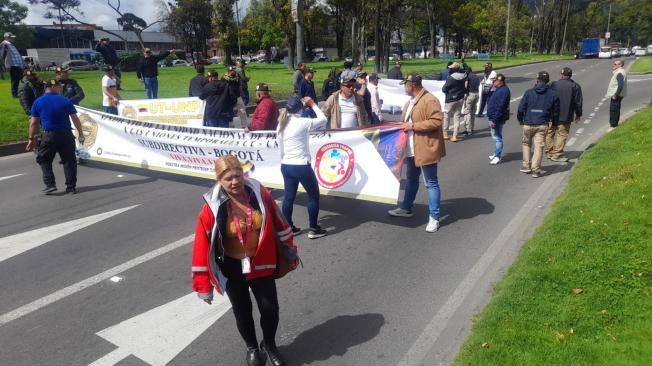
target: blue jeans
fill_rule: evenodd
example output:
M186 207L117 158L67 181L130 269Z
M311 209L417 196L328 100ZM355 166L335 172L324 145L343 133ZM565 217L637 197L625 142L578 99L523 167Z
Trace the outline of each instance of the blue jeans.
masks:
M503 139L502 132L504 125L504 123L495 123L496 128L491 128L491 135L494 141L495 145L495 151L494 156L498 157L502 157L503 143Z
M281 171L284 181L284 198L282 206L282 210L283 214L290 224L293 225L292 216L294 202L298 188L299 182L308 194L308 211L310 228L317 228L317 219L319 211L319 189L317 180L314 172L310 164L304 165L291 165L281 164Z
M105 113L110 114L118 115L118 111L117 107L113 106L103 106L103 109Z
M233 119L221 118L210 118L212 119L207 119L204 123L205 126L212 127L225 128L229 128L229 125L232 120Z
M411 212L413 204L419 188L419 178L422 171L424 175L424 182L428 193L429 213L430 217L439 221L440 211L440 189L437 176L437 164L433 164L416 167L414 157L406 157L407 179L404 198L400 206L400 208Z
M242 92L242 96L243 102L245 106L249 104L250 98L250 97L249 93L247 89L243 89Z
M158 90L158 82L157 77L143 77L143 80L146 91L147 97L147 99L155 99L157 98Z

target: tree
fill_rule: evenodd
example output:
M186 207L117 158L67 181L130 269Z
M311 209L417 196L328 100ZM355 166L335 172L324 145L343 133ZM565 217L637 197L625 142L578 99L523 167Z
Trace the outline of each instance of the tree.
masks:
M10 32L14 33L17 37L15 44L17 48L27 48L33 38L33 32L20 24L27 16L28 12L28 8L10 0L0 0L0 33Z
M166 24L165 29L178 37L193 55L198 51L205 55L207 41L212 35L212 28L213 8L210 0L177 0L175 5L171 5L171 10Z
M225 54L224 65L233 65L232 56L237 47L237 40L236 25L234 19L233 5L235 4L235 0L213 0L215 15L213 19L214 34L217 36L219 45L224 49Z
M63 23L68 22L75 19L68 11L73 10L77 11L81 14L79 8L80 4L80 0L29 0L29 3L35 5L39 3L45 5L47 11L44 15L44 18L57 20L60 28L63 46L66 47L65 32L64 33Z
M142 36L142 32L156 24L163 22L162 18L149 24L143 19L131 13L123 13L121 10L121 0L107 0L106 2L108 6L116 12L119 16L116 20L119 26L121 26L124 31L132 31L136 36L142 49L145 48Z

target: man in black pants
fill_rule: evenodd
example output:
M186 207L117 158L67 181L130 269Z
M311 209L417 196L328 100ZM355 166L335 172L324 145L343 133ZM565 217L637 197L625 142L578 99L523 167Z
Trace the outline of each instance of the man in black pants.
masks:
M612 65L613 73L608 88L606 96L610 98L610 127L607 131L611 131L618 126L620 117L620 112L622 99L625 97L627 88L627 74L623 67L624 67L624 60L615 60Z
M70 126L71 119L78 132L79 142L83 144L84 140L81 123L77 115L77 111L71 101L59 95L61 91L61 85L55 80L48 80L45 84L44 94L35 101L32 107L31 118L29 130L29 141L25 150L31 151L35 148L37 136L42 125L44 132L39 145L36 160L41 167L45 186L43 193L50 194L56 191L55 177L52 168L52 162L57 152L62 157L64 172L66 179L66 193L76 194L77 166L75 151L75 139Z
M5 67L9 69L11 81L11 93L14 98L18 98L18 88L20 80L23 78L23 61L22 57L17 49L13 44L17 36L7 31L4 35L4 40L0 44L0 62L4 63Z

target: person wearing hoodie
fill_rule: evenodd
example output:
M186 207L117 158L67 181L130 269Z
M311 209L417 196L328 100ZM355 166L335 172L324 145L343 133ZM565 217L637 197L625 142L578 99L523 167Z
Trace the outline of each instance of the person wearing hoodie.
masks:
M484 117L484 111L489 95L492 90L493 82L495 79L497 74L493 69L492 63L486 63L484 70L484 76L480 85L480 91L479 89L480 97L480 102L478 103L478 107L476 117Z
M445 83L441 89L445 96L443 131L444 139L448 139L448 134L451 117L454 118L453 129L453 133L450 139L451 142L456 142L462 138L458 138L458 131L461 118L462 118L461 113L464 103L464 98L466 94L467 80L467 76L458 63L453 63L447 67L450 69L450 74L447 78Z
M564 148L570 129L571 124L574 120L578 124L582 115L582 105L583 101L582 90L579 84L572 80L572 70L565 66L561 71L561 79L555 82L551 83L550 88L556 91L559 97L560 103L560 116L558 124L549 123L546 139L546 154L550 160L558 162L567 162L568 158L564 156Z
M504 124L509 118L509 108L511 96L511 93L509 89L505 84L505 76L502 74L497 74L493 84L494 91L493 91L488 99L487 108L487 116L491 130L491 135L494 141L495 149L493 154L489 156L491 166L492 165L496 165L500 163L502 157L503 141L502 132Z
M535 87L526 91L518 107L517 119L523 127L522 142L523 161L520 171L527 174L531 173L533 178L537 178L541 176L540 166L543 153L545 137L549 121L556 125L559 121L559 115L560 111L558 94L548 86L550 77L547 71L539 71Z
M337 68L331 68L329 73L327 79L324 80L322 90L322 100L326 100L330 95L339 90L340 86L339 77L339 72Z

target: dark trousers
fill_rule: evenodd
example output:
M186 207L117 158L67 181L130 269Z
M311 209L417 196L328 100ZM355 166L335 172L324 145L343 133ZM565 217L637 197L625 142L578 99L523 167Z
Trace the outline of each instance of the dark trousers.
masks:
M118 79L117 84L116 86L118 90L121 90L120 83L122 75L121 72L120 67L117 65L113 65L115 74L116 75Z
M478 115L482 115L484 112L485 106L486 106L489 95L489 93L485 93L483 92L481 96L481 98Z
M17 97L17 95L19 83L23 76L23 69L19 67L14 67L13 65L10 69L11 87L11 92L13 97Z
M220 269L227 278L226 293L231 303L238 330L248 347L258 347L258 345L252 311L252 304L248 289L251 288L257 303L259 311L261 315L260 321L264 339L266 344L275 345L275 336L279 321L279 308L275 281L272 277L258 278L247 282L245 276L242 272L241 261L230 257L225 257L225 261L220 264Z
M620 116L621 102L623 98L621 97L616 97L615 99L613 98L610 99L610 106L609 110L610 114L610 118L609 122L611 127L617 127L619 123Z
M284 198L282 208L283 214L290 224L293 225L292 216L294 202L298 188L299 182L308 194L308 204L309 224L311 228L316 228L319 209L319 189L317 180L314 172L310 164L304 165L291 165L281 164L281 170L284 181Z
M65 131L55 131L45 132L41 140L37 154L36 161L40 166L42 170L44 184L48 187L56 186L54 172L53 174L52 163L56 153L59 153L61 159L62 159L67 188L75 188L77 179L77 164L75 152L76 148L75 143L75 137L69 129Z

